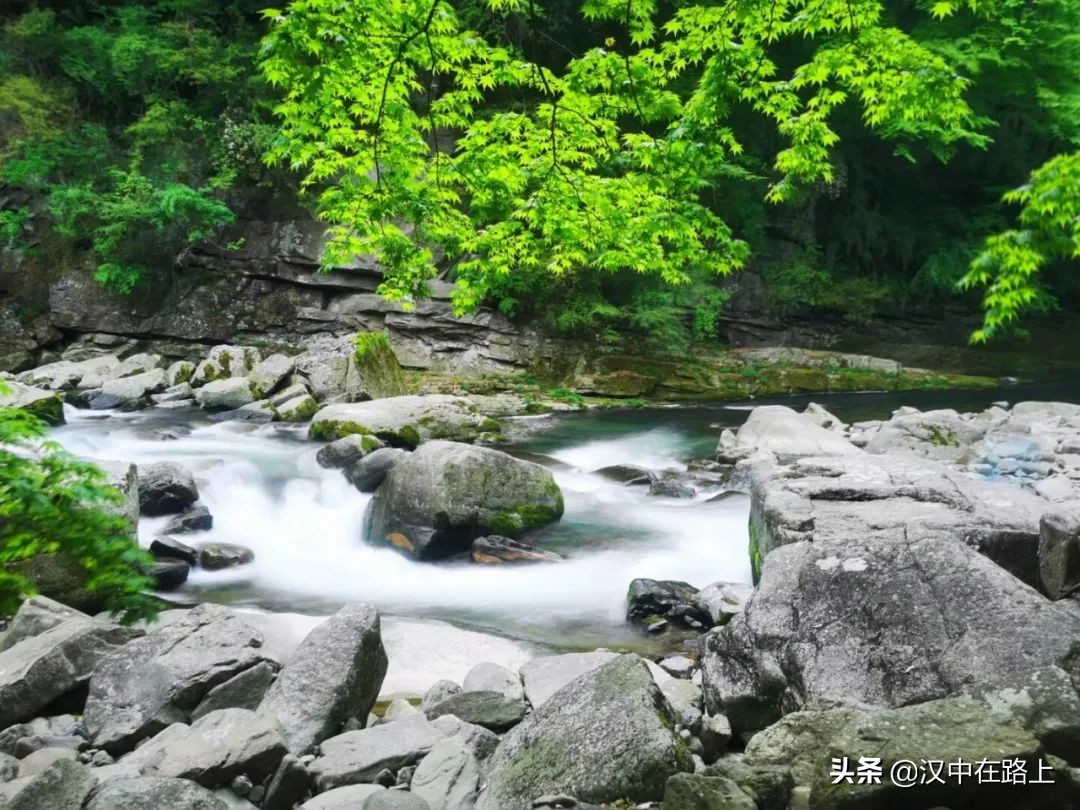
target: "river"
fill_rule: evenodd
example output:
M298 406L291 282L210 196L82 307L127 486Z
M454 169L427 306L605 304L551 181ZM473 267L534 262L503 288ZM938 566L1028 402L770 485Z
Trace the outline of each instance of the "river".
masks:
M420 691L437 676L460 677L472 662L489 659L513 666L543 649L629 648L655 652L658 642L643 637L623 622L626 587L636 577L685 580L700 587L716 580L750 581L746 531L748 499L743 495L710 502L719 484L687 500L649 496L645 487L626 487L595 472L614 464L633 464L656 470L685 470L688 461L711 457L721 428L738 426L761 400L633 410L605 410L512 420L510 452L540 460L552 469L567 502L564 520L531 539L568 557L564 563L492 567L467 563L421 563L362 542L362 515L370 496L355 491L339 471L319 468L314 456L321 445L306 439L306 426L256 425L234 422L212 423L199 411L90 412L67 409L68 424L53 431L53 438L79 456L139 463L174 459L192 469L199 483L201 499L214 516L214 528L196 540L239 543L254 549L255 562L223 572L194 571L183 591L196 598L289 618L295 636L347 601L370 601L383 610L395 690ZM1001 399L1080 399L1078 385L1070 382L979 391L822 395L767 400L800 408L813 399L847 421L885 417L900 404L975 410ZM140 540L147 545L168 518L141 519Z

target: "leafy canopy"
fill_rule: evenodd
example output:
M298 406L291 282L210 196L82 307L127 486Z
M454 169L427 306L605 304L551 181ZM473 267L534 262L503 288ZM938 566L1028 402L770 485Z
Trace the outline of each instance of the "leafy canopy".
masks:
M0 615L13 613L21 599L34 591L29 581L7 565L39 554L59 553L79 563L86 571L85 590L101 597L106 609L119 613L128 621L153 615L155 603L142 592L154 585L139 569L150 561L134 539L131 526L117 511L123 500L118 490L108 485L105 474L93 464L72 457L53 442L42 440L48 427L34 415L12 407L0 406ZM0 379L0 396L9 390Z
M531 0L483 0L480 18L531 32L520 45L485 36L466 23L465 4L443 0L296 0L285 9L265 12L272 26L262 46L262 73L284 96L276 110L282 129L269 157L303 174L303 185L318 196L320 215L334 226L324 262L336 265L357 254L373 254L387 267L381 293L404 302L423 294L444 258L454 263L456 308L470 311L510 277L561 279L577 274L630 271L681 286L696 277L728 273L746 264L748 249L709 202L722 192L749 140L775 140L767 198L778 203L796 197L802 187L834 181L834 155L840 144L834 121L843 109L857 108L863 126L905 151L917 141L942 158L960 143L984 145L984 122L963 98L969 82L945 59L893 24L878 0L753 0L661 6L653 0L585 0L579 9L584 22L608 32L602 43L573 54L543 38L544 8ZM937 3L934 14L952 13L952 4Z

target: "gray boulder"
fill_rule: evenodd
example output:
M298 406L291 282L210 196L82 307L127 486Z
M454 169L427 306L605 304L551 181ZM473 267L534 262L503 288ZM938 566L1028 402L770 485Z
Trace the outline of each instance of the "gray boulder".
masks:
M732 462L757 452L768 452L773 454L782 462L810 456L848 456L862 452L840 435L816 424L814 420L787 407L777 405L756 407L733 437L722 440L717 452L719 460Z
M262 804L263 810L291 810L303 800L309 789L310 776L304 763L293 754L285 754L282 759L274 775L266 787L266 794Z
M509 730L524 718L527 708L523 698L510 698L498 691L464 691L457 694L449 696L434 706L423 711L429 719L433 719L446 715L452 715L468 723L475 724L499 733Z
M383 482L389 473L397 463L408 456L408 452L399 448L384 448L376 449L344 468L345 476L359 492L374 492Z
M254 402L256 398L247 379L243 377L219 379L208 383L196 391L196 399L200 406L207 410L235 410Z
M391 546L420 559L434 559L467 550L475 537L492 534L516 537L528 530L541 527L559 519L563 512L563 496L550 471L534 463L519 460L497 450L444 441L430 441L395 465L370 502L366 516L366 538L370 544Z
M311 419L318 410L318 403L310 394L303 394L288 400L277 406L277 420L287 422L302 422Z
M182 735L178 734L161 747L158 761L144 766L144 770L163 776L190 779L208 788L228 783L237 776L246 776L257 784L273 775L286 751L282 729L276 718L270 714L235 708L230 708L212 712L195 721Z
M313 393L320 402L345 403L396 397L405 394L405 385L396 355L387 340L365 339L361 349L352 339L343 339L330 346L310 350L296 357L296 369L310 381Z
M989 426L985 423L963 419L955 410L936 410L896 416L884 423L872 437L866 447L866 451L875 454L889 454L906 453L943 461L960 461L970 454L972 446L984 436Z
M169 386L163 369L155 368L150 370L130 376L106 380L102 386L99 393L90 400L90 407L95 410L120 408L125 409L147 407L150 395L162 392Z
M521 666L520 673L526 698L535 711L553 695L568 684L585 674L594 670L616 658L618 654L608 651L598 650L593 652L575 653L535 657Z
M361 806L361 810L430 810L428 803L421 798L409 792L397 790L393 791L388 790L370 795Z
M124 645L140 635L140 631L76 615L40 633L22 639L0 653L0 729L28 719L52 702L85 684L96 667Z
M212 348L205 359L195 368L191 380L192 386L199 387L218 380L233 378L245 378L262 359L257 347L221 345Z
M463 691L468 692L490 691L500 693L510 700L519 701L524 701L524 689L519 675L497 664L486 662L482 662L472 667L465 676L462 687Z
M720 776L708 776L701 774L680 773L671 777L666 784L663 799L663 810L710 810L714 808L725 810L757 810L758 806L752 797L731 779Z
M189 780L154 776L142 776L133 778L110 780L95 790L85 810L181 810L228 810L227 804L205 788Z
M19 373L16 379L22 384L54 391L69 390L80 386L84 377L95 377L99 386L120 363L119 358L114 355L103 355L82 360L62 360Z
M205 506L192 506L170 519L162 531L162 535L184 534L208 530L213 527L213 519L211 514Z
M359 810L363 807L363 803L369 796L379 793L386 792L386 788L380 785L370 784L355 784L337 788L321 793L301 805L301 810Z
M252 550L239 544L221 543L204 543L199 545L199 565L206 570L220 570L249 563L254 560L254 554Z
M602 803L625 799L638 802L661 799L667 778L676 773L694 768L688 749L674 730L675 717L643 661L635 656L623 655L586 674L560 690L504 738L486 766L486 786L477 805L479 810L531 810L535 797L553 793L566 793L586 802Z
M684 582L669 580L658 581L650 579L639 578L632 581L627 592L627 620L633 623L646 626L657 617L695 629L705 628L712 625L712 613L698 600L698 589Z
M343 608L309 633L267 693L259 708L276 715L282 722L289 751L302 754L338 732L349 718L366 718L375 702L387 669L387 658L382 644L379 613L372 605L352 604Z
M194 392L189 383L185 382L168 387L161 393L151 394L150 399L154 404L159 405L170 403L190 403L194 398Z
M223 683L213 688L191 713L192 720L197 720L206 714L226 708L257 709L270 686L277 671L277 667L267 662L263 662L242 671Z
M869 455L853 467L844 459L806 459L790 467L761 466L755 472L750 541L767 552L759 586L744 610L720 630L706 636L702 673L707 711L728 715L736 734L763 728L786 712L821 701L860 706L898 706L970 692L978 683L1062 661L1080 630L1080 615L1054 604L967 544L998 550L1024 536L1011 527L1032 520L1020 510L1009 509L1013 488L967 481L942 487L941 468L873 461ZM1000 496L977 488L1001 489ZM958 508L957 503L970 504L971 512Z
M302 382L293 382L269 397L269 401L272 406L276 408L281 406L290 401L310 394L308 387Z
M143 515L157 516L179 512L195 503L199 496L194 477L190 471L176 462L164 461L138 465L138 491L140 510Z
M175 622L159 627L101 662L93 672L84 716L87 728L96 746L115 754L131 749L139 740L153 735L173 723L188 721L191 712L214 687L269 659L259 650L263 642L262 635L229 610L215 605L204 604L193 609Z
M67 758L54 761L48 768L32 777L16 779L0 786L0 806L7 810L80 810L94 786L95 778L86 766Z
M6 650L20 641L40 634L74 617L90 618L84 614L52 599L41 595L35 595L23 601L15 615L10 621L6 630L0 633L0 651Z
M10 407L25 411L52 425L59 425L64 423L63 406L63 399L53 391L36 388L10 380L3 380L2 384L6 387L6 391L0 389L0 406Z
M199 553L197 549L167 535L162 535L153 539L149 547L150 553L159 560L176 559L194 566L198 561Z
M189 385L195 370L195 364L189 361L183 360L172 363L167 367L166 372L167 383L171 387L182 385Z
M1061 599L1080 590L1080 503L1073 503L1042 515L1038 553L1040 582L1043 590L1051 599Z
M138 353L129 356L109 370L105 377L105 381L128 378L161 369L165 362L161 355L149 353Z
M428 754L437 742L452 735L437 724L429 721L422 715L413 715L390 723L377 725L371 728L347 732L325 740L320 746L320 754L309 766L319 792L346 785L372 781L384 768L394 772L402 768L417 763Z
M309 432L313 439L328 441L350 434L372 434L393 446L414 448L422 442L438 439L468 442L474 441L484 432L498 432L498 423L481 415L475 405L466 399L445 395L411 395L391 397L364 402L332 404L324 407L314 416Z
M422 700L420 707L421 711L426 711L438 704L448 697L463 692L462 687L458 684L447 679L441 679L433 684L427 691Z
M254 366L247 376L251 384L257 398L267 397L277 391L288 379L294 370L295 364L293 359L281 354L274 354Z
M369 434L350 434L327 444L320 449L316 456L317 463L323 468L332 469L347 469L369 453L383 447L382 441Z

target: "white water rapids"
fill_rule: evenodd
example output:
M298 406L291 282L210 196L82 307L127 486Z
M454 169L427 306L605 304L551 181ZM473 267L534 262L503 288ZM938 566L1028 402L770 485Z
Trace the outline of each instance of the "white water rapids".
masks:
M414 562L390 550L371 548L362 540L362 516L370 496L355 491L339 471L319 468L314 456L321 445L306 440L302 429L227 422L210 425L198 415L173 413L99 414L68 410L69 424L56 430L53 437L80 457L138 462L175 460L195 472L203 502L214 516L214 528L185 540L239 543L255 551L254 563L221 572L193 571L188 585L200 598L301 613L327 614L345 601L370 601L391 616L449 620L461 625L558 647L631 644L635 635L623 624L626 588L634 577L685 580L700 587L717 580L748 581L746 498L732 498L714 503L651 497L644 487L626 487L592 473L611 464L636 464L652 469L679 468L692 455L690 438L674 427L661 427L570 442L550 452L554 473L567 501L564 520L535 538L540 545L557 549L569 558L565 563L509 566ZM167 519L142 519L139 538L147 545Z

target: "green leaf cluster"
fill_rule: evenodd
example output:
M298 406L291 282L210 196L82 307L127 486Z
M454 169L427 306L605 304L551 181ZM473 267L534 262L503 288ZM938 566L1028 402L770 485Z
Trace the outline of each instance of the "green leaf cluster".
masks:
M142 592L154 585L139 569L150 562L133 537L133 528L117 511L123 499L119 492L107 484L105 474L92 464L72 457L53 442L45 441L46 423L21 410L0 405L0 614L12 614L21 599L33 592L33 586L9 565L40 554L59 554L78 563L86 571L85 590L100 597L105 607L129 621L154 615L154 601ZM7 388L0 380L0 394Z

